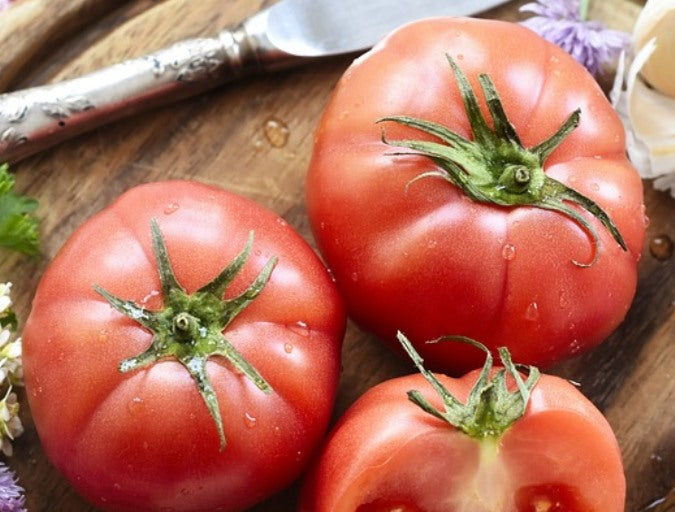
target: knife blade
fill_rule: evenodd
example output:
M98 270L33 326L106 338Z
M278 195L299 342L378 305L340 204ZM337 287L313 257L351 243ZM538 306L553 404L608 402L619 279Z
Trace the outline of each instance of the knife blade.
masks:
M267 37L272 45L291 55L307 57L327 56L360 51L369 48L391 31L403 24L422 18L440 16L469 16L489 9L506 1L502 0L397 0L379 1L349 0L331 1L303 0L285 0L270 7L267 14Z
M0 161L14 162L83 132L147 109L196 94L245 75L281 69L310 62L317 58L361 51L372 46L389 32L402 24L422 18L442 15L465 16L487 10L507 0L283 0L210 38L187 39L142 57L131 59L74 79L0 95Z

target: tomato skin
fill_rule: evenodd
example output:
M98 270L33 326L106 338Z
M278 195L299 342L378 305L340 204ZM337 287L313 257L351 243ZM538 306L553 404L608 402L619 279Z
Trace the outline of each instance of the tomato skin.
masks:
M330 434L323 450L310 472L303 488L301 512L334 512L352 510L364 512L388 512L392 510L435 512L532 512L537 502L554 504L564 499L568 508L550 508L567 512L620 512L624 511L625 481L620 452L612 430L600 412L569 381L543 374L533 391L525 414L504 433L495 446L492 441L478 441L425 412L406 398L406 391L416 389L434 406L443 410L439 397L420 374L385 381L367 391L344 415ZM479 373L475 370L459 379L436 375L448 391L464 403Z
M76 230L54 259L41 280L23 336L25 378L31 412L47 456L87 500L104 511L167 511L243 510L289 484L300 474L326 430L335 398L345 320L344 308L329 275L312 250L284 220L253 202L220 189L192 182L172 181L136 186ZM123 374L116 368L123 359L139 354L151 344L151 334L134 321L118 313L92 288L95 283L121 298L133 300L151 310L161 308L160 283L151 243L150 220L155 217L160 225L178 282L191 293L210 281L243 249L250 229L256 233L249 260L226 291L226 298L242 292L272 255L280 259L262 293L225 329L226 337L272 386L272 393L264 394L220 356L210 357L206 369L219 401L228 444L221 452L217 431L191 376L177 360L163 359L142 369Z
M395 331L404 330L431 367L458 374L481 365L475 351L450 344L423 345L424 341L450 333L481 340L492 349L507 344L515 360L541 367L595 345L607 337L623 319L635 294L638 260L644 237L645 226L641 179L626 159L623 127L595 80L567 54L523 27L503 22L473 19L432 19L410 24L393 33L369 53L355 61L341 79L319 125L306 185L308 214L318 246L335 277L352 316L363 326L395 346ZM592 261L592 239L574 222L561 214L527 206L508 208L473 202L447 181L431 177L410 181L435 167L429 158L391 155L400 149L381 142L382 128L389 140L431 138L418 131L392 123L374 124L384 116L403 115L435 121L470 139L469 123L445 53L453 57L478 92L478 73L490 74L508 116L526 148L534 146L550 137L576 108L581 108L581 123L545 162L545 173L597 202L612 218L629 246L624 252L598 221L584 212L600 236L598 260L589 268L580 268L571 261ZM481 92L477 93L484 112L488 116Z

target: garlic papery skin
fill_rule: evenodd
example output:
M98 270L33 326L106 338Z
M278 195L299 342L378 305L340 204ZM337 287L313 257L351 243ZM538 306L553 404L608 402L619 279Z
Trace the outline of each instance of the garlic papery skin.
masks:
M614 85L610 97L625 126L627 137L627 150L630 160L643 178L654 179L654 187L660 190L668 190L675 199L675 67L673 63L675 56L675 0L649 0L637 20L633 33L633 40L637 53L621 56Z

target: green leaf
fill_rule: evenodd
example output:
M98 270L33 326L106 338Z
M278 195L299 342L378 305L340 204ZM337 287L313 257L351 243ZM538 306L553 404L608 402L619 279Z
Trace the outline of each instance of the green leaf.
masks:
M8 164L0 164L0 246L29 255L34 256L39 254L38 219L31 213L36 210L38 203L35 199L14 194L14 178L9 172Z

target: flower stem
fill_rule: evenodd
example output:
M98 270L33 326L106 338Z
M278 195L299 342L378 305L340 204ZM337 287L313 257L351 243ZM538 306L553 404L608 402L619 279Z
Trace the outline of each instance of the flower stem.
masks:
M590 0L579 0L579 13L581 21L583 21L587 20Z

